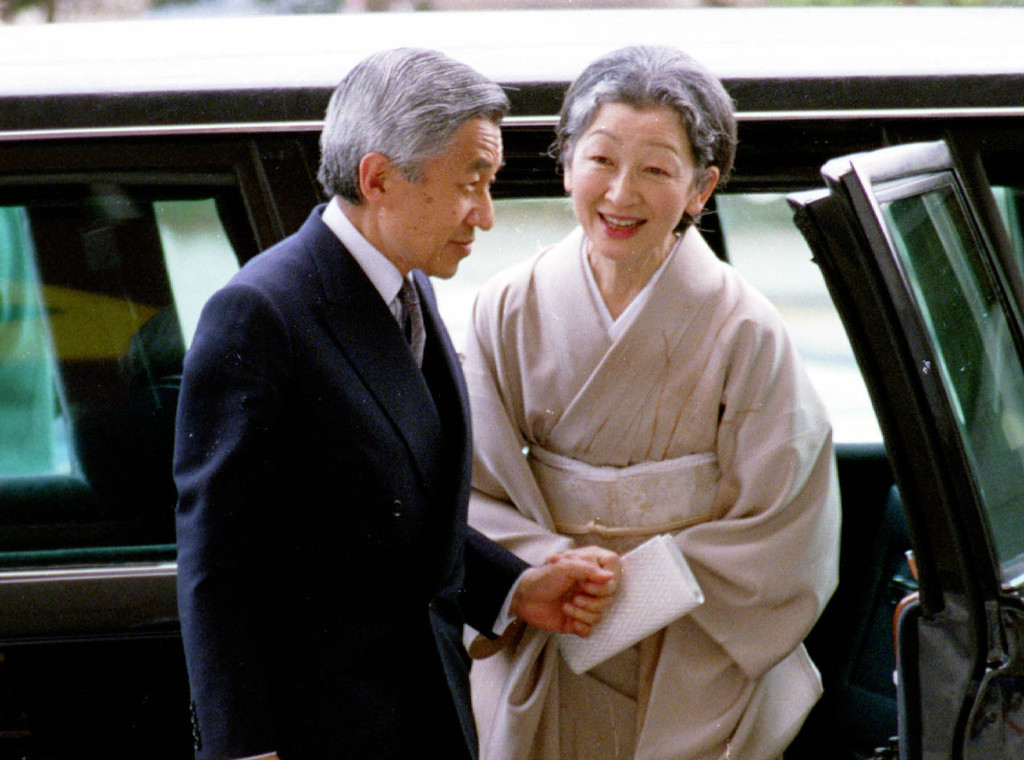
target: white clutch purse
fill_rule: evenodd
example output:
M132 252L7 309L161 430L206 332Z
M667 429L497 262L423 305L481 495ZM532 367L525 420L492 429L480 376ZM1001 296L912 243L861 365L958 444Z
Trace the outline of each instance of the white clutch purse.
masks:
M671 536L660 534L622 556L622 581L611 606L589 637L583 638L570 634L556 634L560 651L572 671L580 674L629 647L704 603L704 597L686 561Z

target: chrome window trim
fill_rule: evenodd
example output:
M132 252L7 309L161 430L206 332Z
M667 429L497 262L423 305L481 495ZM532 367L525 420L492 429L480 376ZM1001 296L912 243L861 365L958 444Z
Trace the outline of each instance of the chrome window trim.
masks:
M0 594L12 586L18 586L36 583L49 583L87 581L117 578L175 577L177 566L175 562L156 562L154 563L137 563L57 567L47 567L0 570Z
M752 122L830 120L859 120L958 119L1024 117L1024 106L1001 106L999 107L965 107L933 108L849 109L806 111L763 111L741 112L737 114L738 121Z
M320 132L322 125L320 120L293 121L252 122L111 127L86 127L0 131L0 143L10 142L90 138L149 137L203 135L267 134ZM915 109L860 109L785 111L741 111L737 113L738 121L751 123L797 121L962 119L985 118L1024 118L1024 106L1000 107L927 108ZM516 128L542 127L551 129L557 124L558 116L513 116L505 117L503 125Z
M259 135L298 132L319 132L322 128L322 121L297 121L295 122L248 122L215 124L106 127L91 127L0 131L0 143L32 140L91 139L129 137L151 137L205 135L232 135L250 133Z
M738 111L735 116L739 122L805 121L868 120L949 119L1024 117L1024 106L1000 106L996 107L979 107L856 109L768 111ZM506 117L502 124L519 127L554 127L558 121L558 116L513 116Z

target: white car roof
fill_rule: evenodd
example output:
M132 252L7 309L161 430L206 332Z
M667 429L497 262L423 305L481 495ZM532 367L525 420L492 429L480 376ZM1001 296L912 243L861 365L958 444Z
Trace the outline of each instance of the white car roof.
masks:
M88 23L0 27L0 96L284 88L332 88L349 67L372 51L395 46L423 46L441 49L499 82L568 82L592 59L617 47L638 43L674 45L692 54L723 78L768 78L1024 74L1024 8L779 8L773 9L738 9L514 11L348 14Z

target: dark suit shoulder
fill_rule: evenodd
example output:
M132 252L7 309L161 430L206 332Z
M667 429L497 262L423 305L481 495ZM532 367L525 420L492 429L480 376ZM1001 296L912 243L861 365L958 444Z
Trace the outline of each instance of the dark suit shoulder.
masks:
M304 232L306 226L301 230L285 238L247 262L228 283L228 287L241 286L256 289L276 299L293 300L297 294L315 294L319 292L318 269L314 262L316 237Z
M368 304L377 301L377 293L369 279L356 261L341 242L322 220L322 207L316 207L299 230L255 257L241 269L231 282L252 286L266 293L276 301L298 306L308 307L345 302L358 309L365 310Z

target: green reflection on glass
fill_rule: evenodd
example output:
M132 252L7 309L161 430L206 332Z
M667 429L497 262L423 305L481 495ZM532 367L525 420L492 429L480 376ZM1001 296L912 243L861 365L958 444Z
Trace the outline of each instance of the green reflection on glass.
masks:
M46 312L34 265L34 253L24 208L0 206L0 477L67 471L68 467L61 439L62 422L54 384L54 366L46 320Z
M952 185L944 185L929 192L884 204L883 211L905 274L925 322L938 366L921 366L921 372L938 372L952 405L963 444L984 503L1005 580L1010 580L1024 570L1024 525L1019 506L1024 488L1024 374L992 278L982 259L982 252Z

